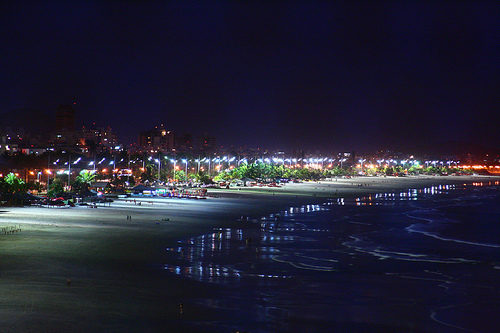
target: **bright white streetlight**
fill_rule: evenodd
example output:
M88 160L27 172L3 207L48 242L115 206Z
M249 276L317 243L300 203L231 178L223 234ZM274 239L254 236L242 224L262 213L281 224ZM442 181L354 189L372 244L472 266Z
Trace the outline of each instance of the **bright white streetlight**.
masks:
M175 181L175 169L177 160L173 159L169 160L173 163L173 181Z
M187 182L188 167L188 160L186 159L181 160L185 163L185 172L186 180Z
M159 159L155 159L155 162L158 163L158 181L160 181L161 167L161 161Z

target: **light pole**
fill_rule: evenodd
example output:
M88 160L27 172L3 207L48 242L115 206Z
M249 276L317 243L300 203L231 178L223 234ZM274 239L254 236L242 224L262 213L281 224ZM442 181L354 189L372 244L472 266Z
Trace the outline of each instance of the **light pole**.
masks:
M107 158L103 158L96 164L98 165L102 164L105 160ZM96 172L99 173L99 169L98 168ZM101 169L102 172L104 169ZM94 169L95 171L95 168Z
M49 185L50 177L49 179L50 171L50 154L48 154L48 162L47 177L47 194L48 196L49 189Z
M203 159L204 163L208 163L208 168L207 175L210 175L210 158L206 158L206 157Z
M185 163L185 170L186 184L187 182L188 176L187 178L188 170L188 160L186 159L181 160Z
M361 175L363 172L363 162L367 160L365 159L361 159L359 160L361 169Z
M175 183L175 172L176 162L178 162L174 159L171 159L171 161L173 164L173 180Z
M197 162L197 168L198 166L197 170L197 174L199 174L200 168L200 158L196 159L195 162Z
M155 160L158 164L158 181L160 181L161 165L161 160L159 159L155 159Z
M229 160L228 159L227 155L226 157L225 155L222 160L222 162ZM221 171L220 169L219 171ZM223 168L223 165L222 166Z
M70 186L71 170L71 155L70 153L68 160L68 189L69 191L71 184Z
M221 170L221 160L218 156L215 160L215 162L218 162L219 164L218 169L219 174Z

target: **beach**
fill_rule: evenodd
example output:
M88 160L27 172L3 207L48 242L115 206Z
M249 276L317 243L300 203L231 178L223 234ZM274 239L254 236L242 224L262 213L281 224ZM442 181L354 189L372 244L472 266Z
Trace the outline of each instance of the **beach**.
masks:
M291 207L319 207L325 203L357 205L369 202L369 198L379 193L410 193L413 189L436 188L476 183L498 183L499 178L493 176L421 177L364 177L300 183L289 183L280 187L242 187L226 189L208 189L208 199L149 198L145 197L118 199L109 204L100 204L96 209L83 206L54 208L38 207L0 207L0 216L0 249L0 332L163 332L220 331L220 326L210 324L220 322L230 304L225 297L221 304L208 306L202 300L216 300L221 292L228 292L223 279L210 284L204 279L185 278L190 274L174 271L185 269L186 256L194 256L193 244L203 235L213 235L206 239L215 244L225 236L227 247L252 256L257 245L256 230L260 230L263 217L267 228ZM416 312L411 320L406 320L413 315L406 310L386 321L375 315L361 313L364 309L359 307L361 320L356 320L356 314L350 313L348 322L355 323L337 331L371 332L379 329L410 332L431 331L447 332L453 329L434 320L433 324L419 326L414 324L428 319L429 314ZM358 243L351 245L346 241L366 222L361 220L343 229L343 247L350 246L357 251L361 249ZM290 326L260 326L249 327L256 331L290 331ZM430 291L423 290L415 283L409 297L418 298ZM237 321L223 331L248 330L244 320L239 327ZM329 331L330 320L316 325L311 331ZM322 321L321 308L318 315L306 317L313 321ZM365 279L362 270L356 270L355 279ZM341 313L327 315L342 323ZM240 232L241 237L226 237L227 233ZM308 327L307 320L303 319L296 327ZM344 277L334 283L341 289ZM292 275L284 284L295 283ZM250 251L248 242L251 237L253 247ZM369 276L378 275L372 271L366 271ZM239 258L227 258L233 263ZM430 274L420 278L432 278ZM286 261L283 257L273 259Z

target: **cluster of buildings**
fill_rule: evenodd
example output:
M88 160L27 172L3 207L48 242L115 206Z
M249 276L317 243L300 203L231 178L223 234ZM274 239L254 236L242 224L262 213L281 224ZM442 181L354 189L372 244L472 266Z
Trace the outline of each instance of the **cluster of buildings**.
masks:
M185 152L195 152L199 151L208 152L217 150L217 139L205 132L195 136L191 134L184 134L180 135L161 126L140 132L138 138L138 143L125 147L119 140L116 134L111 127L98 127L95 123L76 129L76 122L77 111L73 105L59 105L54 114L54 120L43 133L33 133L25 127L12 128L8 126L0 129L0 154L7 152L22 152L28 154L34 153L38 154L50 150L58 150L73 151L77 153L114 153L126 149L131 153L139 152L158 153Z
M191 134L184 133L180 135L168 130L162 125L153 129L140 132L138 143L139 150L146 151L151 153L188 152L193 152L198 151L211 152L217 150L217 142L216 137L211 136L207 133L203 133L195 137Z

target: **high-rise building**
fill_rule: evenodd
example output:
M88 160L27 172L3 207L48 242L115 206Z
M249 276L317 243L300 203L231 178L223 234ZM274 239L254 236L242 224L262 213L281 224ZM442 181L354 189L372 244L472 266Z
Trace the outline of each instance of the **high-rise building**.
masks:
M167 131L162 124L159 128L157 127L154 129L140 132L139 139L139 145L144 149L157 152L158 151L165 152L169 152L175 150L175 135L172 131Z
M111 127L96 127L94 123L89 127L82 127L81 131L78 133L77 138L80 146L85 147L84 149L90 150L94 149L101 152L104 151L111 151L115 149L119 145L117 137L113 131Z

